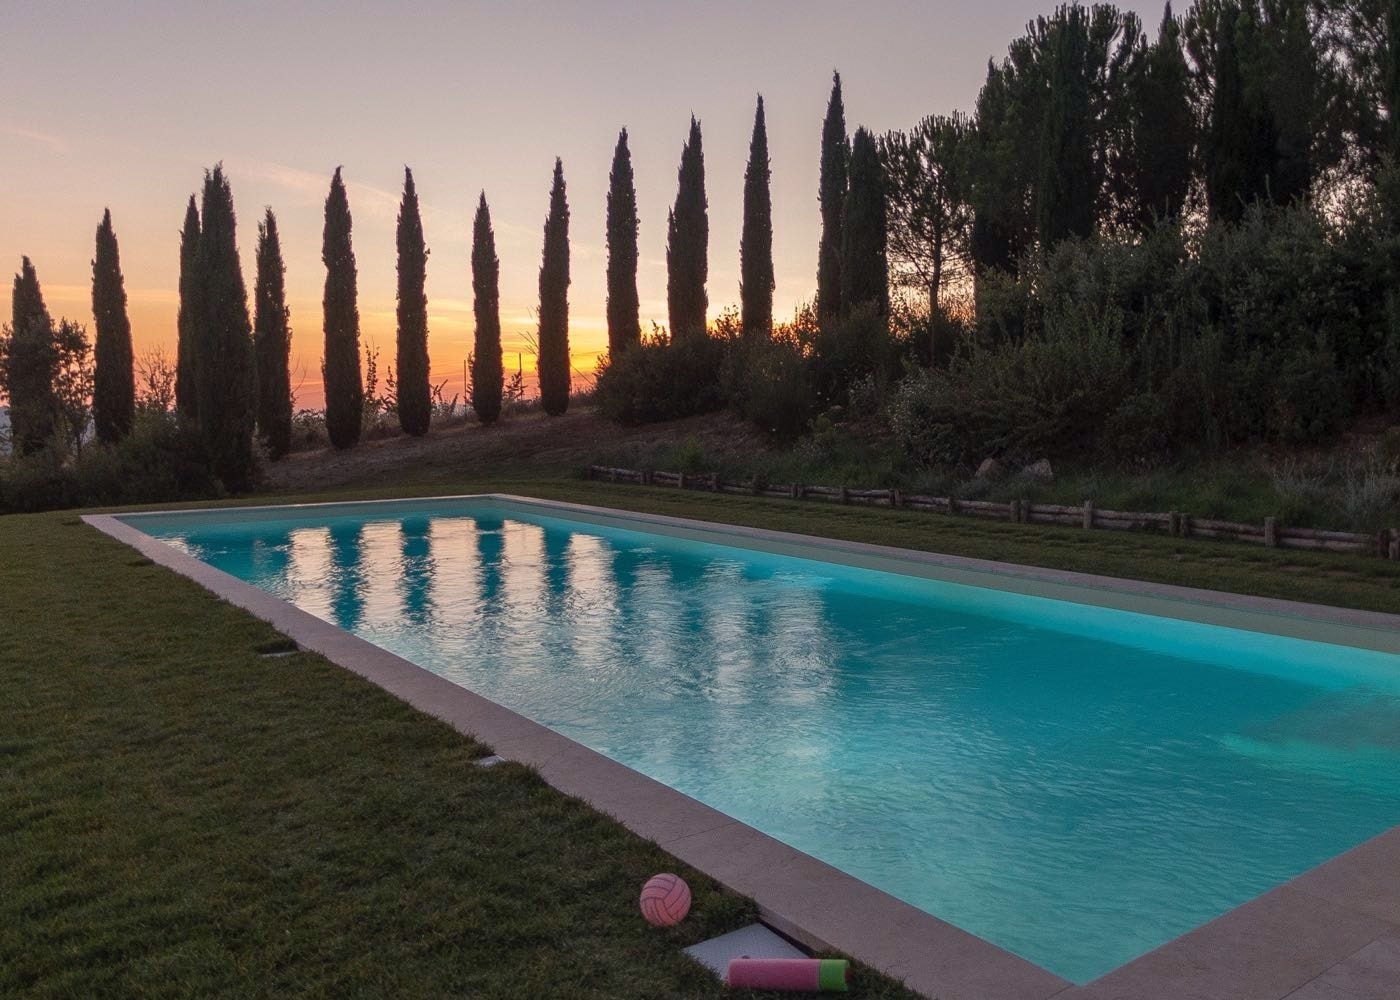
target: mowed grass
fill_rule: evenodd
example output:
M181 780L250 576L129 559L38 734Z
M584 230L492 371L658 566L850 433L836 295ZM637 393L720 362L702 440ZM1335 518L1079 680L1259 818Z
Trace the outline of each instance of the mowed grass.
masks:
M313 654L261 657L276 632L63 513L0 519L0 995L34 997L715 997L732 994L681 954L681 947L751 921L754 909L580 802L564 797L518 764L482 770L471 762L488 750ZM680 870L696 894L691 917L672 931L649 928L637 914L636 895L645 878L660 870ZM857 969L859 996L911 997L895 983Z

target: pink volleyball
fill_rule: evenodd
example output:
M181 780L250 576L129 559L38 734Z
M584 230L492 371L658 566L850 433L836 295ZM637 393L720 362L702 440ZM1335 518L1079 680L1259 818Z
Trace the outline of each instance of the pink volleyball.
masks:
M650 878L643 886L640 897L640 909L645 919L654 926L667 927L677 924L687 915L691 904L691 893L685 881L675 874L661 873Z

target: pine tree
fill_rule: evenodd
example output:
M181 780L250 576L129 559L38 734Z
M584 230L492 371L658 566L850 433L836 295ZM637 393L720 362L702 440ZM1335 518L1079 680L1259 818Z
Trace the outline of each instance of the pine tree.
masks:
M117 240L112 225L110 211L105 209L103 219L96 232L96 249L93 265L92 301L95 325L94 362L95 366L92 405L95 434L100 441L114 443L130 433L135 417L135 376L131 332Z
M1166 4L1157 39L1134 72L1128 89L1133 147L1130 162L1123 172L1127 188L1123 195L1130 203L1130 222L1142 232L1159 220L1175 220L1182 214L1193 177L1192 148L1195 136L1195 124L1190 102L1190 75L1182 44L1181 26L1173 16L1170 2Z
M678 175L678 189L675 204L668 217L667 269L668 322L673 339L705 336L708 304L706 288L707 277L708 229L707 201L705 192L704 163L700 124L692 114L688 139L683 147Z
M851 151L848 192L842 222L843 241L841 250L842 270L841 302L848 311L872 302L880 316L888 315L887 221L883 172L875 142L869 132L860 127L855 134Z
M744 189L744 213L741 238L741 327L745 336L767 340L772 335L774 272L772 252L771 176L763 98L758 95Z
M411 171L406 166L404 191L397 224L398 282L396 376L398 418L402 429L411 436L422 436L429 429L432 411L429 375L427 308L425 289L427 250L425 243L418 198Z
M1094 230L1097 193L1095 174L1094 125L1088 75L1090 41L1087 9L1077 6L1063 8L1050 29L1049 97L1042 130L1037 195L1037 228L1041 248L1046 251L1067 237L1088 237Z
M291 339L288 308L285 301L285 271L276 219L270 206L259 228L256 261L254 340L257 381L257 426L261 440L273 460L281 459L290 450L292 427L292 404L289 367Z
M326 201L322 258L327 270L323 299L324 356L323 373L326 403L325 420L330 443L338 450L353 447L360 439L364 410L364 391L360 365L359 320L357 301L357 273L351 238L352 221L345 187L337 166Z
M822 132L819 195L822 225L818 254L816 308L819 321L827 322L841 314L843 304L839 295L842 283L840 254L843 242L841 226L847 192L849 161L851 153L847 138L840 75L834 72L832 88Z
M197 416L197 385L195 371L197 330L200 307L198 301L199 281L196 261L200 236L200 219L195 197L192 193L189 199L181 236L180 254L178 332L175 393L177 413L185 420L194 420Z
M55 390L55 380L58 361L53 322L44 303L35 268L27 256L22 258L21 272L14 277L12 305L12 321L0 360L0 386L8 400L12 447L16 454L27 455L41 450L49 444L56 432L59 406Z
M471 374L471 405L482 425L490 425L498 419L502 410L503 373L500 318L499 313L499 266L488 204L482 191L473 226L473 243L471 261L474 299L475 335Z
M539 324L537 361L541 403L546 415L561 416L568 408L570 388L570 364L568 334L568 288L570 283L568 229L569 215L561 160L556 159L549 211L544 227L542 263L539 276Z
M908 132L890 132L878 143L884 173L888 232L888 257L899 272L896 281L925 291L931 316L942 311L945 288L960 286L968 275L970 259L969 240L974 214L969 201L969 157L971 126L966 116L929 115Z
M252 485L254 470L253 448L256 398L256 375L246 291L236 244L236 220L230 186L218 164L206 173L201 210L202 225L196 261L199 283L195 372L198 422L213 470L229 491L244 491Z
M633 172L626 128L620 131L613 159L607 203L606 239L608 256L607 273L607 317L610 358L615 358L640 341L639 301L637 283L639 225Z

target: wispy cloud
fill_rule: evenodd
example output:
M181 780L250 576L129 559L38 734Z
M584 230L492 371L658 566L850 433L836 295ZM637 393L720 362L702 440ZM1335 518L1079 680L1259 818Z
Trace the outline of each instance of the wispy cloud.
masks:
M329 188L331 174L314 172L274 162L253 159L231 158L226 163L230 174L239 173L274 185L298 196L307 201L317 201L324 199ZM399 195L345 176L345 181L352 212L363 211L376 216L396 216L399 203Z
M63 138L50 133L18 126L0 123L0 134L28 141L45 146L55 153L65 154L71 151L71 144Z

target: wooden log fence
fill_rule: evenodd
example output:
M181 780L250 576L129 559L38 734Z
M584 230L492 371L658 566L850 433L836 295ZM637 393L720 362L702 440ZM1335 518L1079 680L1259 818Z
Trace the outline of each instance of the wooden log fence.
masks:
M1032 524L1077 526L1083 529L1138 530L1185 538L1206 538L1257 544L1273 547L1374 555L1384 559L1400 560L1400 528L1382 528L1375 534L1291 527L1279 524L1275 517L1266 517L1261 525L1195 517L1188 512L1135 512L1100 509L1088 498L1080 506L1037 504L1016 500L1004 503L905 493L897 489L863 489L805 484L773 484L756 477L740 482L723 481L716 472L703 474L629 469L593 465L588 468L589 478L613 482L675 487L731 494L906 509Z

